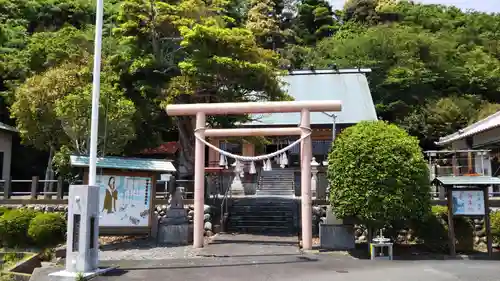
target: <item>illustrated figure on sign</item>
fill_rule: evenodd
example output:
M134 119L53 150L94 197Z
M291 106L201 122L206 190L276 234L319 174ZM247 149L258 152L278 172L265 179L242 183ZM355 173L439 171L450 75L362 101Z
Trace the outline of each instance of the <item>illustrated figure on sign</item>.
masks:
M106 210L107 214L116 212L116 207L118 196L118 192L115 185L115 179L114 177L110 177L108 181L108 185L106 191L104 200L103 209L102 211Z
M452 196L453 204L453 213L457 212L457 210L462 210L464 207L464 201L462 200L457 199L459 198L453 197Z

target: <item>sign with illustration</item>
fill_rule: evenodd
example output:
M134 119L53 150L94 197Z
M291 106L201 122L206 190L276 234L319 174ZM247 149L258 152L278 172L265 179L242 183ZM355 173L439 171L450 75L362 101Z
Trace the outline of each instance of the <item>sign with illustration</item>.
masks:
M145 227L149 226L150 205L150 199L152 179L147 177L113 176L115 175L101 175L97 177L97 183L100 187L100 207L99 225L102 227Z
M453 215L485 215L485 207L484 194L482 190L452 190L453 210Z

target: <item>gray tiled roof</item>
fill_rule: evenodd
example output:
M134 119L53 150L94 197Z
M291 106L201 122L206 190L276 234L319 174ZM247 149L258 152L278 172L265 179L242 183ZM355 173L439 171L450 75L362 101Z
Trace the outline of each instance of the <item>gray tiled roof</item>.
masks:
M464 138L471 136L496 128L500 126L500 111L489 116L466 127L454 133L440 138L438 142L435 143L438 145L445 145Z
M15 128L6 124L0 122L0 130L8 131L13 132L17 132L19 131Z
M342 101L342 108L341 112L335 112L337 124L354 124L362 121L377 120L375 108L370 91L367 79L363 71L343 69L338 71L328 70L306 71L294 71L292 75L287 75L282 78L286 83L285 90L290 95L297 101L318 100L338 100ZM246 125L297 125L300 120L300 113L277 113L275 114L263 114L253 116L261 119L245 124ZM332 124L332 118L320 112L311 113L311 124ZM369 73L369 69L364 71Z
M440 176L442 177L438 177L433 181L438 181L440 184L445 185L499 185L500 183L500 178L488 176Z
M111 157L106 157L102 158L97 158L97 167L100 168L114 169L137 170L144 171L167 172L175 172L176 170L174 166L171 161L166 160L154 159L133 158ZM76 167L89 167L89 157L85 156L74 156L74 155L70 157L71 166Z

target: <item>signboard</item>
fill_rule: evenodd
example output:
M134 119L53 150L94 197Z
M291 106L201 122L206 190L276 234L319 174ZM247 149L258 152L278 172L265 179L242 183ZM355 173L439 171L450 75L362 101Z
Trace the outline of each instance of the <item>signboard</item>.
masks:
M453 210L453 215L476 215L480 216L485 215L485 207L484 194L482 190L452 190Z
M100 188L99 207L100 212L99 219L99 226L104 227L149 227L150 203L150 199L152 186L152 179L147 177L135 177L107 175L98 175L97 182Z

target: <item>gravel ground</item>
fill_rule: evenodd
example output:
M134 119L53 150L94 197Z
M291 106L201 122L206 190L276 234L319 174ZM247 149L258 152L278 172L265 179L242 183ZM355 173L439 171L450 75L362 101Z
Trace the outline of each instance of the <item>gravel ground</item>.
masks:
M155 240L144 238L137 238L123 237L117 239L101 238L101 243L99 255L99 260L155 260L172 259L195 258L201 258L197 255L199 251L198 249L193 249L191 245L183 246L157 245ZM104 242L107 240L112 240L112 242ZM210 238L206 238L206 244Z

